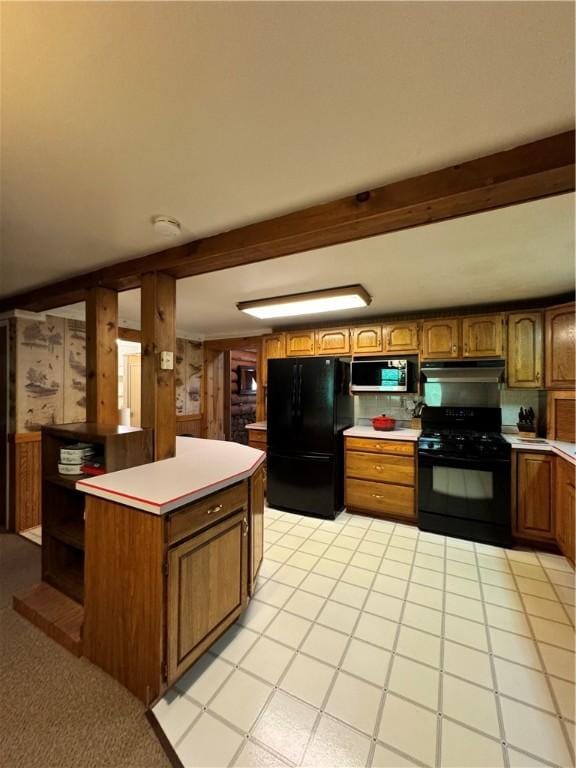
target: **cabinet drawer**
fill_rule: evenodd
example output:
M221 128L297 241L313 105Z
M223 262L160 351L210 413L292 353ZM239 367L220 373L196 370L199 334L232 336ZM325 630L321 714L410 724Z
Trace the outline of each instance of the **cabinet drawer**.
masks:
M348 451L346 451L346 473L348 477L412 486L414 485L414 461L412 457L385 455Z
M203 500L192 504L170 515L167 525L168 544L173 544L227 516L232 513L242 509L247 509L248 501L248 484L246 480L239 484L210 496Z
M408 518L414 518L414 488L400 485L375 482L346 478L346 506L352 510L356 509L377 515L387 515Z
M415 452L415 443L402 441L373 438L362 438L346 437L346 449L350 450L366 452L402 455L407 456L413 456Z
M248 439L250 444L266 444L267 440L267 432L264 430L248 430Z

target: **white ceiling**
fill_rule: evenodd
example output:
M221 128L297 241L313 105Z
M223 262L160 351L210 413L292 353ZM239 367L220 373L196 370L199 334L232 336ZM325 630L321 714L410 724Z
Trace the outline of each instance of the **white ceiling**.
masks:
M269 321L260 321L236 310L236 302L361 282L373 297L372 304L364 310L318 315L309 318L314 324L395 313L542 297L570 291L574 288L574 195L570 194L361 241L181 280L177 284L177 326L180 333L197 337L222 337L262 333L269 329ZM120 293L119 310L123 324L140 327L140 290ZM308 319L299 317L278 325L301 324ZM83 305L77 305L76 310L83 314Z
M442 2L240 3L2 2L2 251L0 296L164 247L151 230L150 216L163 213L180 219L185 238L213 233L569 129L573 124L574 4L565 2ZM526 292L534 284L562 283L566 272L546 269L545 251L556 264L555 232L528 264L524 248L516 252L517 265L497 263L502 244L478 258L487 241L483 231L467 236L468 220L326 251L315 256L296 256L251 268L198 279L194 302L185 310L192 326L210 330L242 326L240 316L222 313L200 286L217 290L227 302L314 283L364 282L380 302L420 306L476 299L490 291ZM464 249L445 256L452 225ZM454 261L463 263L472 281L458 285ZM397 250L412 256L410 263L394 263ZM326 265L332 259L343 263L334 276Z

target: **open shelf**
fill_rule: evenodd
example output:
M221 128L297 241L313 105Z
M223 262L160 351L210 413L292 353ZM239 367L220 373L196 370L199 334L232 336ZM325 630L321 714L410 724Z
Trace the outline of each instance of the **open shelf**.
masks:
M94 445L96 453L110 472L152 461L152 431L120 426L105 426L87 423L79 423L42 427L42 527L43 531L42 554L42 573L44 596L59 592L64 600L70 600L81 611L84 598L85 494L75 488L77 481L93 476L88 474L74 475L63 475L58 472L61 450L80 442Z
M61 486L68 489L81 493L81 491L76 491L75 484L80 480L86 479L90 475L84 474L79 475L49 475L44 478L46 482Z
M82 551L84 550L84 522L82 518L81 520L74 520L66 521L50 529L47 533L62 543L69 545Z

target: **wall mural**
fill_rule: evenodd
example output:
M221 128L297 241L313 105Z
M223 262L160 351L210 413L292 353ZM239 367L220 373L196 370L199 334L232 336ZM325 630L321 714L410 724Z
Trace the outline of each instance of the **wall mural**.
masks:
M85 356L85 326L84 322L48 316L45 321L18 319L16 325L16 432L37 431L43 425L85 421L85 401L86 379Z
M67 320L65 335L64 386L64 423L85 422L86 414L86 330L84 321Z
M175 378L176 386L176 409L177 415L192 415L199 414L201 410L202 373L203 365L203 352L201 342L177 338L176 343Z
M84 321L47 316L45 321L30 320L19 318L10 326L15 352L14 373L10 385L16 395L10 402L16 402L14 417L11 421L15 432L38 431L42 425L81 422L86 420L86 333ZM178 415L195 415L201 412L203 353L201 342L178 338L176 348L176 410Z

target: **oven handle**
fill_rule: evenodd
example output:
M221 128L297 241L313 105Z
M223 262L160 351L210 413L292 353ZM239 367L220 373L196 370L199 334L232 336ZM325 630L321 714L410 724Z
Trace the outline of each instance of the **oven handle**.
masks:
M418 461L431 465L439 460L446 466L452 465L457 466L463 465L474 466L483 465L484 467L508 465L511 463L511 459L494 458L488 457L484 458L480 457L470 458L454 456L448 456L444 454L430 453L425 453L419 450L418 455Z

